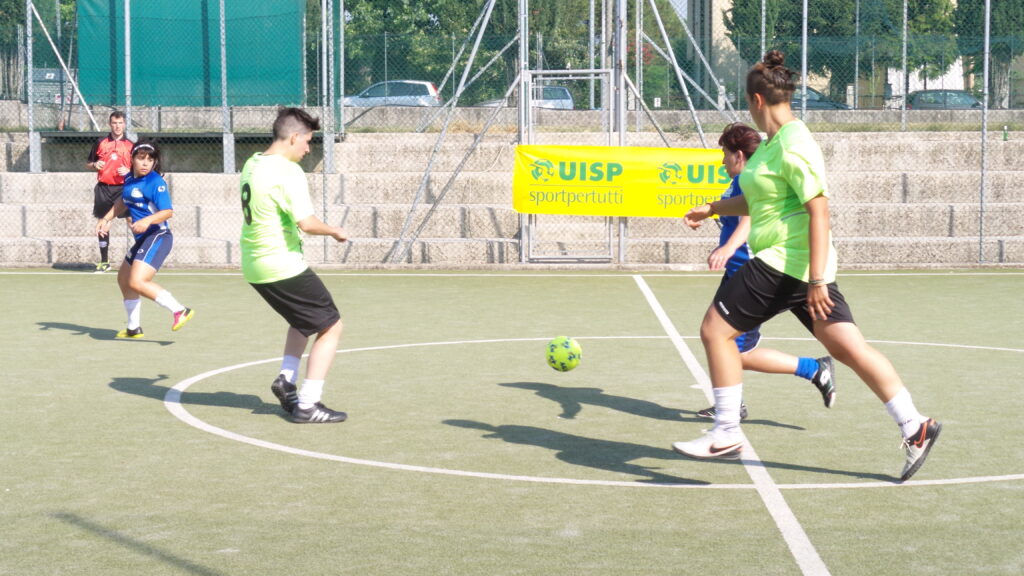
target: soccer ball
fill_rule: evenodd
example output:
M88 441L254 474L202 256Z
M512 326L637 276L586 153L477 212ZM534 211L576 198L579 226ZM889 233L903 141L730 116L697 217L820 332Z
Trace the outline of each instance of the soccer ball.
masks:
M580 363L582 352L581 348L578 342L572 338L565 336L559 336L552 340L547 346L547 351L546 355L548 364L554 369L561 372L566 372L572 370Z

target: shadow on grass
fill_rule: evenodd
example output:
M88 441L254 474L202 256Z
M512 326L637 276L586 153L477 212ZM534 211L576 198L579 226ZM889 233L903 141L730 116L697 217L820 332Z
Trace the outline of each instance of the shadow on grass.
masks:
M249 410L254 414L274 414L283 418L287 416L282 410L277 402L271 403L265 402L258 396L254 394L240 394L222 391L216 392L196 392L186 391L181 394L181 404L186 406L190 405L235 408ZM126 377L116 377L110 382L109 386L117 391L162 401L171 387L157 384L167 379L167 375L161 374L154 378Z
M598 406L637 416L661 420L684 422L711 422L697 416L695 411L666 408L654 402L604 393L603 389L563 387L546 383L528 382L511 382L498 384L505 387L525 389L534 391L536 395L560 404L562 412L560 418L573 419L581 412L584 405ZM759 419L745 421L744 423L800 430L804 427L781 423L771 420Z
M184 558L177 554L156 547L150 544L84 518L76 514L65 512L59 512L51 515L53 518L104 539L120 546L135 554L152 558L171 566L177 571L200 576L220 576L225 573L216 571Z
M450 419L442 422L447 425L488 432L482 437L496 439L510 443L535 446L554 451L556 458L569 464L643 477L639 482L665 484L708 484L708 482L676 477L658 472L657 468L629 463L634 460L644 458L676 460L680 457L670 450L654 448L646 445L589 438L531 426L509 425L496 426L472 420Z
M145 344L157 344L161 346L167 346L173 344L173 341L150 340L145 338L137 339L116 339L117 330L104 328L98 328L67 323L59 322L38 322L41 331L54 330L60 330L69 332L73 335L85 335L95 340L129 342Z

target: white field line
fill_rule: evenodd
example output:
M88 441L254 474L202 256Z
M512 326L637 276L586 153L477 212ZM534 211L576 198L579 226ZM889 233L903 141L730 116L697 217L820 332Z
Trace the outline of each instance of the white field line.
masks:
M497 474L401 464L363 459L358 459L296 448L252 438L211 425L191 415L181 403L181 394L197 383L220 374L256 365L280 362L280 356L228 366L208 371L179 382L165 394L164 403L169 412L180 420L198 429L230 440L287 453L324 460L399 470L501 480L543 483L651 488L750 490L757 488L751 484L656 484L627 481L610 481ZM1024 473L1009 475L954 478L930 480L912 480L904 483L888 482L825 483L803 484L777 484L778 489L816 489L901 488L1024 480ZM515 342L533 342L548 341L549 337L536 337L398 344L339 350L339 354L438 346ZM666 339L664 335L652 336L580 336L580 340ZM1020 349L1006 349L1013 352L1024 352ZM987 349L983 347L964 346L968 348ZM917 343L895 342L910 345ZM683 337L690 340L696 337Z
M806 575L826 575L831 574L828 569L765 467L748 441L743 451L742 462L764 504L774 520L802 573ZM660 323L694 377L700 385L707 399L713 403L710 379L684 341L642 276L636 275L634 279Z

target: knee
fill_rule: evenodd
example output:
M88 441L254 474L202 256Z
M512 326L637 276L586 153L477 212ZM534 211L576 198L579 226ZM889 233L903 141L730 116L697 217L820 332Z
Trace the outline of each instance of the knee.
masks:
M718 341L724 341L728 340L732 332L731 328L718 314L713 308L709 308L702 322L700 329L700 335L702 343L707 346Z

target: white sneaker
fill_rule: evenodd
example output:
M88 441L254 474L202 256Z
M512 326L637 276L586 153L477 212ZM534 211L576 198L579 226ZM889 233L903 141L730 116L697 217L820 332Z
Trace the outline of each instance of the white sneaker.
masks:
M687 442L677 442L672 444L673 451L697 459L717 459L736 460L740 458L742 450L745 444L745 440L742 433L733 433L727 434L719 432L713 429L697 439Z

